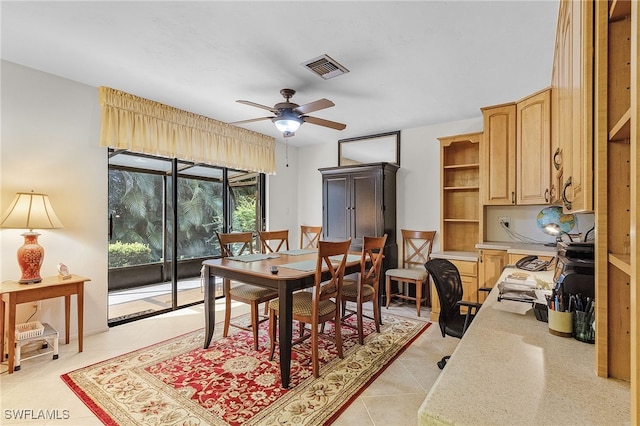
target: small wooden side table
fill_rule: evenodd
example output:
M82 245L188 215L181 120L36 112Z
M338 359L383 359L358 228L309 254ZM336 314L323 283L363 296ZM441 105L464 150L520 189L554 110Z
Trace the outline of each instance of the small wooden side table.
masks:
M7 335L8 349L8 374L14 373L16 312L16 305L41 300L60 297L65 297L65 343L69 344L70 324L70 315L71 295L75 294L77 298L78 332L78 351L83 352L83 315L84 293L84 283L91 280L81 276L73 275L67 279L63 279L58 276L46 277L39 283L23 284L13 281L3 281L0 285L0 292L2 300L0 304L0 330L5 336L5 311L8 303L8 330ZM4 338L0 338L0 354L4 357Z

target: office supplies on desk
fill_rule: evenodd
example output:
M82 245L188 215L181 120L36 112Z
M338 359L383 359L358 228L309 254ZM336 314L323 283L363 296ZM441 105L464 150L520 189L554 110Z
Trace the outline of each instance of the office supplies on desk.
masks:
M573 313L568 311L559 311L548 309L548 315L549 333L557 336L564 337L572 337L573 333Z
M540 259L536 256L526 256L517 262L516 265L517 268L522 269L529 271L539 271L546 270L550 266L551 262Z

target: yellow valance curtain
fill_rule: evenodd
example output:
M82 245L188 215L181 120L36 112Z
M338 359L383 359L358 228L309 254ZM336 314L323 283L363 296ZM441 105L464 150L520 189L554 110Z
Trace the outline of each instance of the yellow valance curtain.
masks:
M210 118L185 111L106 87L99 87L99 100L102 108L101 119L100 146L137 152L244 170L275 174L276 168L274 138L224 123Z

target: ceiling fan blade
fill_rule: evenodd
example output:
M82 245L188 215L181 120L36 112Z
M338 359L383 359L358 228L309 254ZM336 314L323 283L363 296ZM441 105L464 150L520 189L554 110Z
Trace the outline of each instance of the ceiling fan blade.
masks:
M333 102L327 99L323 98L297 107L293 110L301 114L305 114L327 108L335 106Z
M260 121L269 119L269 120L273 118L274 117L262 117L258 118L250 119L238 121L227 123L230 124L234 125L238 124L242 124Z
M332 128L338 130L344 130L347 126L344 124L328 120L315 117L305 116L302 117L304 121L309 123L326 127Z
M251 106L271 111L275 114L277 114L278 110L271 107L259 104L254 102L243 100L237 100L236 102L250 106Z

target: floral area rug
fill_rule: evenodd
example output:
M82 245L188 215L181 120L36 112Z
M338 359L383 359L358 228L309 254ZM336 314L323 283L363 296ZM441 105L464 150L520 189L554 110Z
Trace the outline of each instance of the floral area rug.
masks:
M383 325L379 334L375 332L372 321L365 320L366 336L364 345L358 345L355 329L342 326L344 359L339 359L332 339L333 327L328 324L325 331L330 335L320 339L320 378L314 379L311 368L311 354L308 341L295 346L292 354L290 388L281 389L278 354L269 362L268 322L261 323L259 351L253 351L252 334L238 329L226 339L221 336L222 324L217 324L213 339L208 349L203 349L204 330L199 330L62 375L63 380L104 424L115 425L328 425L416 338L429 326L428 322L383 314ZM250 318L246 315L234 320L248 323ZM355 326L355 316L346 320ZM294 325L294 337L298 330Z

